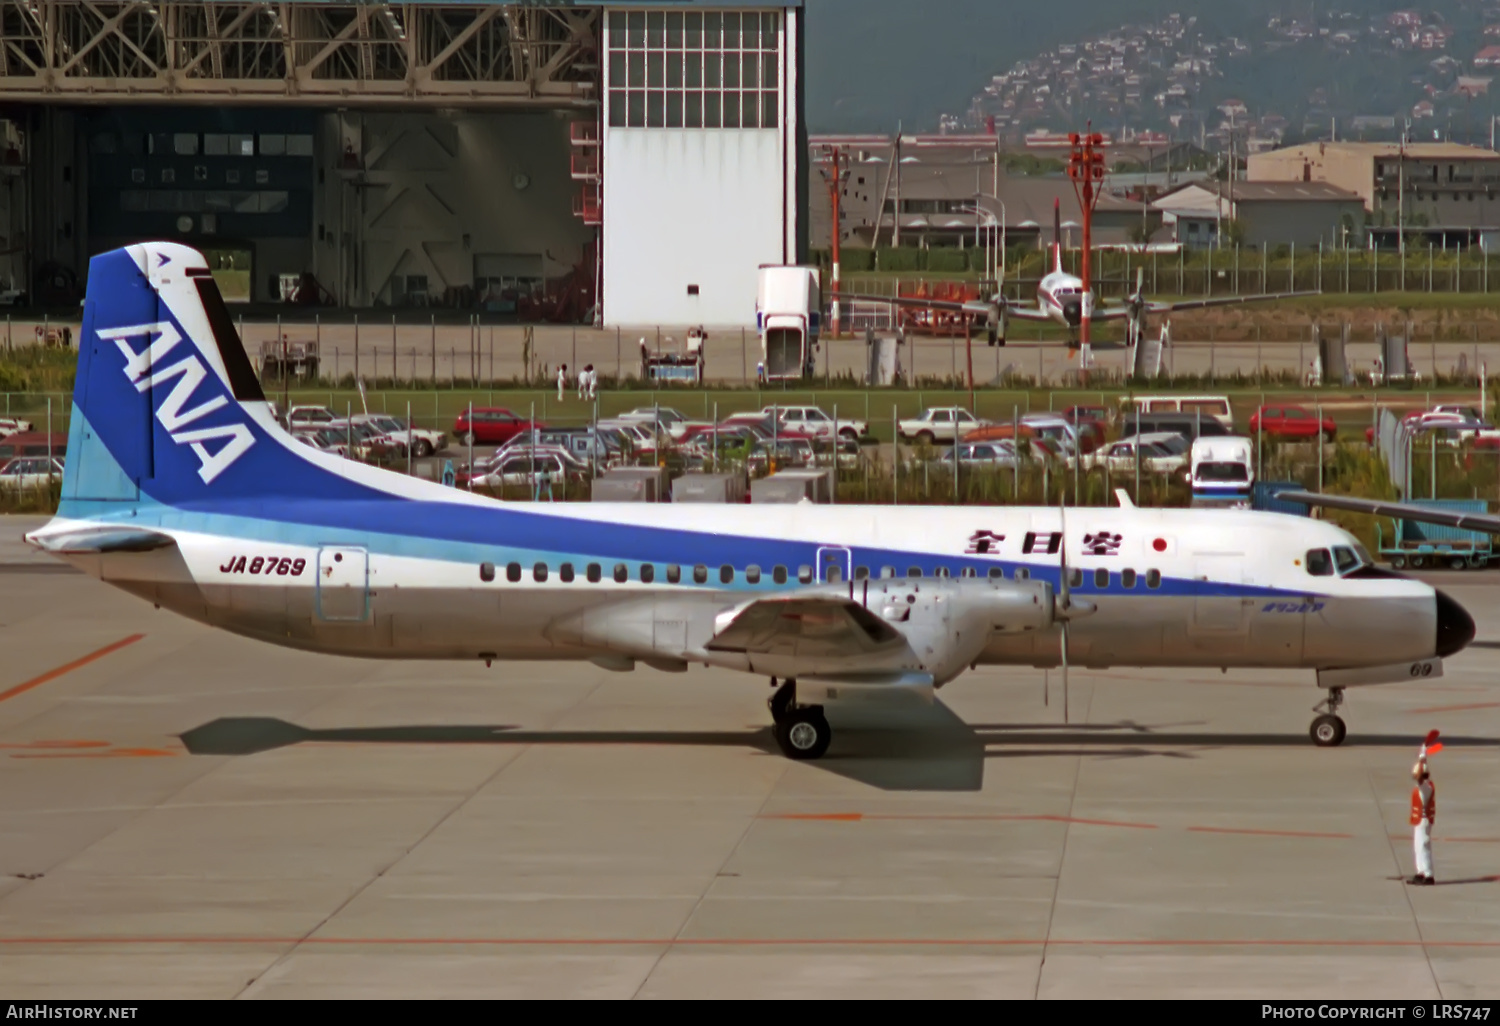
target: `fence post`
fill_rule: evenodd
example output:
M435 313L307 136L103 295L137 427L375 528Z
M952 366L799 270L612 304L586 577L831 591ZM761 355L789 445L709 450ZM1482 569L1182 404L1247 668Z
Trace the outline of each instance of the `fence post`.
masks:
M359 329L359 321L358 314L354 313L354 379L358 382L360 375Z

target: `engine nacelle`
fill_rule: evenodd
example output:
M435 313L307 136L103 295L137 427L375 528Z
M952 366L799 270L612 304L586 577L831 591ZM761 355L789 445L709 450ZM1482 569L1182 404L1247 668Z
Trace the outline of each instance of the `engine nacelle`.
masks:
M980 578L884 578L856 584L856 600L862 597L868 608L905 635L909 652L902 668L927 672L939 686L955 678L978 658L994 635L1045 630L1054 624L1056 605L1050 583ZM860 595L865 584L868 592Z
M987 322L988 343L992 346L1004 346L1006 342L1008 323L1008 317L1007 306L1003 303L999 303L991 309Z

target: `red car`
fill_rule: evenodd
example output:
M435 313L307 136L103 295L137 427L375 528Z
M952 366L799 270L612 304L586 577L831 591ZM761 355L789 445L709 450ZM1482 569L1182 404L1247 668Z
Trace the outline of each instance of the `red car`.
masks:
M1335 439L1337 429L1333 420L1325 416L1320 420L1314 412L1303 407L1290 405L1269 405L1259 408L1249 419L1249 430L1252 435L1261 434L1268 438L1293 439L1313 439L1319 436L1330 442Z
M470 412L467 408L459 414L455 421L454 434L462 444L503 444L532 427L541 427L505 408L476 408L472 409L473 420L470 424Z

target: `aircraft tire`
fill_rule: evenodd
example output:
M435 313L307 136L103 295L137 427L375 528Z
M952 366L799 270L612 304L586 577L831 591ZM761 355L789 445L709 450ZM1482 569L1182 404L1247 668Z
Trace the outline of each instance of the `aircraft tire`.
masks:
M775 727L776 740L784 755L790 759L801 761L818 759L825 754L831 741L831 729L821 707L794 708L785 719Z
M1405 569L1407 562L1406 557L1399 555L1391 556L1390 564L1393 569L1398 570Z
M1335 747L1341 744L1346 736L1346 725L1338 715L1324 714L1315 718L1312 722L1309 733L1314 745L1321 747Z

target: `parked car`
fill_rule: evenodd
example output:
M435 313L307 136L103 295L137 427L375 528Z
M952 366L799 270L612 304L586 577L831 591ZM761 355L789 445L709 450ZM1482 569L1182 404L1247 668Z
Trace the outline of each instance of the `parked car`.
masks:
M558 485L581 477L575 468L571 467L561 452L539 452L532 454L516 452L499 461L497 467L472 480L472 488L498 488L506 486L548 484Z
M461 411L456 418L453 435L465 445L480 444L502 445L529 427L539 427L534 422L520 417L508 409L503 408L477 407L472 410L473 418L471 423L468 409Z
M977 418L961 407L926 408L919 417L898 421L898 431L901 441L929 445L942 442L950 445L966 436L970 432L988 426L990 422Z
M1070 456L1075 452L1079 437L1077 427L1054 416L1043 415L1044 419L1034 420L1023 418L1018 422L999 422L965 433L960 441L966 444L1012 439L1018 434L1021 440L1034 442L1040 440L1048 442L1047 452Z
M9 459L0 470L0 490L15 491L46 486L53 481L60 480L63 473L63 459L55 457L49 461L46 456L40 457L20 457Z
M1143 417L1154 414L1182 414L1190 416L1216 419L1226 430L1226 434L1234 429L1232 410L1228 397L1221 395L1141 395L1128 397L1122 404L1122 420L1134 423L1136 409Z
M23 431L10 434L0 440L0 462L19 456L49 456L59 457L65 454L67 446L67 435L63 433L53 433L50 437L44 432Z
M1174 413L1141 415L1138 419L1133 413L1122 421L1128 431L1142 435L1167 432L1179 435L1190 442L1200 437L1227 437L1233 433L1215 418L1193 414Z
M31 422L23 419L11 417L0 417L0 438L19 432L29 432L33 430L33 426Z
M1171 474L1186 470L1189 461L1186 455L1171 452L1157 443L1127 440L1110 443L1093 453L1084 456L1082 466L1086 469L1106 468L1110 473L1130 474L1135 471L1138 458L1141 469L1150 473Z
M1108 406L1100 405L1074 405L1063 410L1061 416L1066 420L1076 425L1087 423L1094 423L1105 427L1111 422L1111 412Z
M1265 405L1256 410L1249 419L1249 431L1252 436L1259 434L1266 438L1311 440L1321 437L1330 442L1336 437L1336 426L1333 420L1326 416L1319 418L1311 411L1302 406L1288 405Z
M330 427L300 429L292 432L292 436L299 441L315 449L341 456L348 456L349 448L347 435Z
M963 443L958 446L957 459L963 467L972 468L1015 469L1020 465L1020 460L1016 453L1015 444L1007 439L992 442L972 443ZM944 463L951 465L954 459L954 448L950 446L944 450L933 463L938 464Z
M367 424L380 432L404 453L409 447L414 457L428 456L447 447L447 437L444 432L411 426L397 416L385 414L354 415L353 421L357 424Z
M315 427L333 422L336 418L335 414L325 407L313 405L295 405L290 408L284 417L278 417L287 427L289 431L296 431L301 428Z
M841 419L836 422L820 408L812 406L773 406L765 406L760 412L763 416L776 417L781 428L803 432L807 437L830 438L836 435L857 440L868 433L868 425L862 421Z

